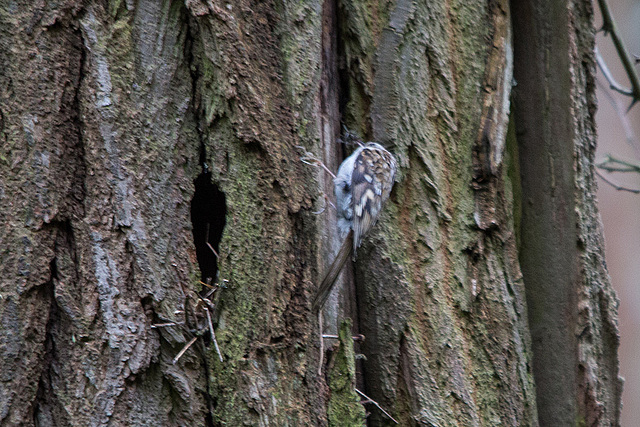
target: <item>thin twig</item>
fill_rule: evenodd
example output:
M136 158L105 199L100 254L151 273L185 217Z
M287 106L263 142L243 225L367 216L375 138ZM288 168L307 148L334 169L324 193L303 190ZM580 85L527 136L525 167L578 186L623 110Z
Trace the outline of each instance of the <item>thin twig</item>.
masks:
M327 166L312 153L307 151L303 146L297 146L298 149L302 150L304 154L300 157L300 161L308 165L315 167L320 167L334 179L337 177L332 171L327 168ZM336 209L335 205L331 202L326 194L322 193L324 204L319 210L312 212L313 214L318 215L322 214L326 209L326 204L328 203L335 209Z
M616 81L601 55L597 47L596 46L595 51L596 63L602 72L609 85L611 89L620 93L627 96L633 96L633 92L631 88L626 88Z
M635 189L622 186L612 181L607 178L597 170L596 169L596 174L606 183L613 187L615 189L619 191L625 191L630 192L634 194L640 194L640 189Z
M208 290L207 294L206 294L201 298L208 299L218 290L218 289L219 288L215 287Z
M353 334L352 339L357 342L361 342L365 339L364 335L360 334L356 335L354 335ZM339 339L339 336L337 335L322 334L322 338L329 339Z
M616 158L608 154L605 160L597 164L596 166L601 169L610 172L633 172L640 173L640 164L629 161Z
M212 246L209 242L206 242L207 245L214 254L217 257L215 258L219 258L219 256L217 252Z
M355 387L355 391L363 397L366 401L362 403L372 403L379 409L389 418L396 424L399 424L397 420L396 420L386 411L375 401L360 391L356 388Z
M207 285L211 288L210 289L204 296L200 297L208 301L209 305L213 306L216 305L212 303L210 299L212 295L220 290L225 289L228 287L229 280L225 279L223 279L223 284L217 283L213 285Z
M200 284L206 287L215 292L216 291L218 287L216 283L216 285L212 285L208 283L201 281L199 281Z
M153 324L152 323L151 328L159 328L173 326L182 325L182 323L170 322L168 322L166 323Z
M323 194L324 197L322 199L324 202L323 206L322 206L319 210L311 212L315 215L319 215L323 213L326 209L327 202L327 198L326 194Z
M313 153L309 152L302 146L296 146L300 149L305 153L299 159L304 163L316 167L320 167L324 169L334 180L336 178L335 174L329 170L323 162L316 157Z
M596 79L596 83L602 90L602 92L615 111L624 129L627 143L631 146L635 153L636 158L640 160L640 144L629 121L629 117L626 113L619 100L613 96L611 92L605 88L600 79Z
M206 233L205 240L206 244L217 258L219 258L219 256L217 252L212 246L209 242L209 235L210 227L210 223L207 223L206 228Z
M318 159L305 157L301 157L301 161L306 164L322 168L334 179L336 178L335 174L328 169L325 164Z
M638 101L640 101L640 80L622 40L618 33L616 25L606 0L598 0L599 5L603 19L603 24L602 28L605 32L610 34L615 47L620 58L631 85L631 90L632 102L629 108L630 108Z
M217 342L214 329L212 323L210 312L208 308L204 307L206 314L208 322L211 338L213 342L220 360L220 362L224 362L220 349Z
M324 348L323 329L323 323L322 310L318 311L318 319L320 340L320 356L318 370L318 375L321 375L324 362Z
M189 341L177 355L173 360L171 363L175 365L177 362L188 349L194 344L198 337L196 336Z

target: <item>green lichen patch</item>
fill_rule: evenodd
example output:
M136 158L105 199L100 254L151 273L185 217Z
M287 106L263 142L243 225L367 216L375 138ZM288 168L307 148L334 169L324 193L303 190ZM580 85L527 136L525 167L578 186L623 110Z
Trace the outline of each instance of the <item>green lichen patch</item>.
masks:
M331 393L327 413L330 426L338 426L342 427L353 426L361 426L365 424L365 411L363 406L359 403L360 399L355 390L355 357L353 347L353 342L351 336L351 320L347 319L342 322L339 332L339 347L332 363L329 374L329 385Z

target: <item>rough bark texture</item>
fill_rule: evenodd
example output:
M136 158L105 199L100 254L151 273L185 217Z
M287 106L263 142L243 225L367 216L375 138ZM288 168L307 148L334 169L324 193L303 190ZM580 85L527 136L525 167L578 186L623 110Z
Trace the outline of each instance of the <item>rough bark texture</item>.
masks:
M391 146L402 167L401 177L380 225L359 253L356 274L361 331L367 338L362 350L367 357L363 377L368 395L398 416L403 425L535 425L536 415L523 284L518 265L512 211L512 196L503 156L507 130L512 63L509 4L505 2L434 2L420 5L404 0L392 5L344 3L346 58L350 79L350 97L354 117L370 117L373 138ZM375 426L391 423L373 409L370 419Z
M29 2L4 3L0 13L2 136L2 259L1 318L2 386L0 390L0 418L6 425L113 425L204 424L207 385L202 357L192 351L176 366L170 360L186 340L179 329L154 331L149 326L161 318L171 319L184 302L182 287L192 287L196 272L189 208L194 178L198 171L199 143L194 117L191 78L184 47L188 32L184 7L148 1L129 11L124 3L80 5L72 1L51 6Z
M537 270L520 271L520 263L550 263L548 253L523 229L521 254L516 241L520 204L519 146L523 191L539 176L521 135L508 132L513 57L510 4L505 0L428 2L340 1L140 1L68 2L49 4L21 1L0 4L0 425L356 425L362 418L362 409L355 404L354 382L404 425L538 425L534 378L546 387L544 345L531 346L524 286ZM557 350L573 372L567 397L571 419L581 416L589 425L615 423L619 408L615 303L602 262L602 242L593 192L592 160L594 137L590 9L564 8L563 44L552 59L563 66L559 83L535 73L518 82L527 92L561 91L565 144L561 193L564 203L563 265L556 269L572 281L564 287L568 348ZM312 152L334 171L347 150L337 142L342 121L365 138L383 143L399 158L400 177L380 221L345 272L324 311L323 329L309 309L314 290L339 245L333 209L314 215L333 190L329 176L299 161L304 152ZM210 339L198 297L207 278L225 285L214 293L213 323L223 362ZM366 340L352 349L345 326L340 330L340 348L320 344L319 329L334 335L347 316ZM377 407L366 404L370 426L392 423ZM528 291L535 339L541 310ZM555 191L556 181L539 180L540 191ZM195 336L196 342L175 362L176 355ZM543 133L549 145L558 133ZM524 202L522 224L530 218ZM151 328L174 320L180 325Z
M515 77L518 82L515 95L516 124L522 181L521 262L527 292L540 423L544 425L619 425L622 383L618 375L618 358L617 299L609 281L604 262L602 229L595 199L596 185L593 164L596 143L595 122L593 9L590 2L519 1L514 3L516 35L515 40L516 64Z
M350 321L346 320L340 325L339 334L339 344L333 358L330 363L330 374L328 380L331 395L328 402L327 415L329 425L336 426L362 426L365 422L365 412L363 407L360 403L361 398L354 389L356 380L355 359L354 348L351 331L352 326Z

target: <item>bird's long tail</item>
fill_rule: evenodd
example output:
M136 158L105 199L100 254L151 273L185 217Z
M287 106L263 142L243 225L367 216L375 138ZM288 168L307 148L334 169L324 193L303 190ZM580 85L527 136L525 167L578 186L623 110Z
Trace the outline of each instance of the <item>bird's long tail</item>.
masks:
M353 250L353 230L351 230L347 236L333 262L327 271L312 302L312 308L315 313L321 310L330 294L334 284L338 277L345 263L350 257Z

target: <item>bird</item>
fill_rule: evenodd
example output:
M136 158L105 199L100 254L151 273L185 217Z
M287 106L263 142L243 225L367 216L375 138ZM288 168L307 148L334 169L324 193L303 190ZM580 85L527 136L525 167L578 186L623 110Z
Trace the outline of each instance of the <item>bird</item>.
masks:
M334 180L334 189L338 221L337 225L340 236L344 240L339 251L331 265L325 274L312 303L312 308L316 313L323 307L341 270L351 254L355 255L364 238L376 223L384 205L388 199L394 184L397 170L397 163L395 157L379 143L373 142L368 142L362 145L343 161Z

